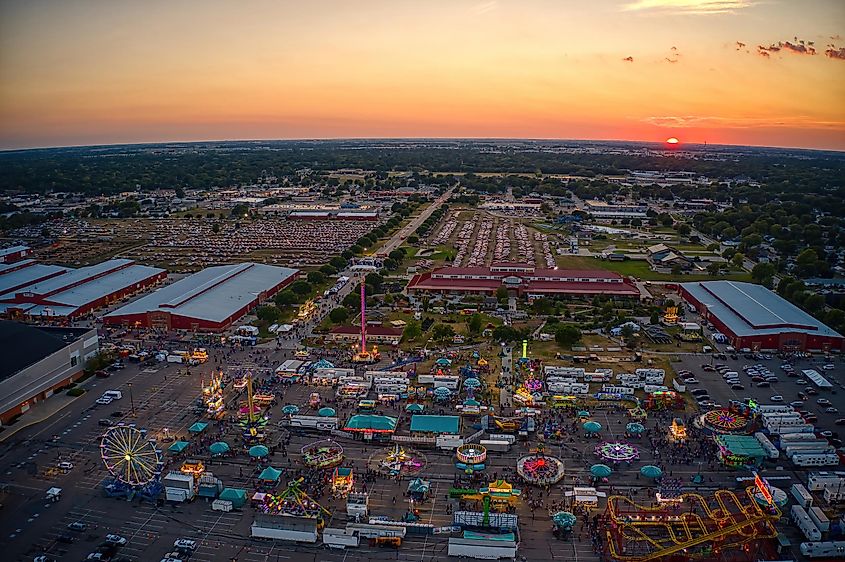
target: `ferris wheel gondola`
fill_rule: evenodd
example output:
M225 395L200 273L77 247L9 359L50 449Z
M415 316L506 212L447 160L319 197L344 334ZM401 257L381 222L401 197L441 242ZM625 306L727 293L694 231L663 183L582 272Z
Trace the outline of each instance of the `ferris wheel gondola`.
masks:
M149 441L141 431L135 428L126 426L117 426L111 428L102 436L100 446L101 457L106 468L117 481L130 486L144 486L155 480L160 476L163 465L161 453L153 442Z

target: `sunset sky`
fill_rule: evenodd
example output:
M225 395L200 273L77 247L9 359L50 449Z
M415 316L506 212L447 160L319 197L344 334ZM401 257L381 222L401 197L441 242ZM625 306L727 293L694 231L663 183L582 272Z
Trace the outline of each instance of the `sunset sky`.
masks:
M367 137L506 137L661 141L670 136L691 142L845 149L845 3L841 0L233 0L0 0L0 148L188 140Z

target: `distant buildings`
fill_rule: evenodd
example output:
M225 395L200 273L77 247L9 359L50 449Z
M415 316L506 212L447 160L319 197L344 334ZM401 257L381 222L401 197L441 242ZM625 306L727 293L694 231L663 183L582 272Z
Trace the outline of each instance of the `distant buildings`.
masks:
M590 200L585 202L585 211L593 218L597 220L607 220L630 219L646 219L648 208L646 205L632 204L625 205L619 204L612 204L598 200Z
M258 305L295 280L300 274L299 270L246 262L241 264L211 267L198 272L173 284L160 289L104 316L105 324L131 326L165 330L177 329L195 331L221 331L229 327Z
M19 245L16 246L0 249L0 264L7 264L17 262L31 255L32 251L30 247Z
M501 286L517 294L535 297L560 295L592 297L598 295L621 297L639 298L640 292L634 285L617 273L601 270L575 270L541 269L525 264L500 263L485 267L442 267L426 273L415 275L407 285L407 290L410 295L430 293L448 295L481 294L495 294Z
M130 259L113 259L94 265L77 269L38 264L33 260L26 260L0 267L0 312L11 317L25 316L31 319L65 318L76 319L145 289L165 279L168 274L163 269L140 265Z
M655 269L671 269L678 268L682 270L690 270L693 266L693 262L680 251L665 244L660 243L646 248L646 258L650 265Z
M753 350L816 351L843 350L845 343L843 336L771 291L760 285L729 281L708 281L681 284L679 294L718 330L725 335L735 348L748 348Z

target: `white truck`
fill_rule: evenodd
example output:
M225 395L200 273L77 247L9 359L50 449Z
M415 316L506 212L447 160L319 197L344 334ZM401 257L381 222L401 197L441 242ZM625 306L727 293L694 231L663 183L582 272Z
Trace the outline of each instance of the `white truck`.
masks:
M229 512L233 510L233 505L231 501L227 500L216 499L212 503L212 510L225 512Z
M323 531L323 543L327 548L342 549L349 547L358 547L360 543L359 535L353 530L326 527Z

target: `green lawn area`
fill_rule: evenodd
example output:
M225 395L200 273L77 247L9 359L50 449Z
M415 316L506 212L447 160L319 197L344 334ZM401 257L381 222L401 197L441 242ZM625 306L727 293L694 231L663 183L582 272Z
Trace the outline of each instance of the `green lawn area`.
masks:
M588 260L589 267L595 268L596 267L616 272L623 275L635 277L643 280L660 281L697 281L721 279L728 279L738 281L751 281L750 273L746 272L731 272L717 276L713 276L706 274L689 274L677 275L658 273L651 270L648 263L644 260L628 260L620 262L615 262L593 258L581 258Z

